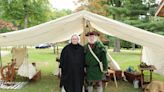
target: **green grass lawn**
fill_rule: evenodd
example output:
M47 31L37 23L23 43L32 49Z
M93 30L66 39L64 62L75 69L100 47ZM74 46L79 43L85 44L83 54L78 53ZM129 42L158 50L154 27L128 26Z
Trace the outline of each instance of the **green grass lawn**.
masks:
M41 69L42 73L42 79L39 81L35 82L31 82L23 88L19 90L4 90L0 89L0 92L59 92L59 79L52 74L56 69L57 71L58 64L55 60L56 58L54 54L52 49L28 49L29 56L28 61L31 62L36 62L38 69ZM122 70L127 70L125 69L129 66L133 66L136 70L137 68L137 66L140 62L140 50L131 51L129 50L122 50L121 53L113 53L110 49L109 51L112 56L119 64ZM140 89L134 89L132 84L119 80L118 83L119 88L115 88L114 82L110 81L108 86L106 87L105 92L140 92L144 92ZM158 74L153 73L153 79L155 80L159 80L164 81L164 77ZM11 57L11 55L9 55L2 58L3 64L4 65L5 65L10 61Z

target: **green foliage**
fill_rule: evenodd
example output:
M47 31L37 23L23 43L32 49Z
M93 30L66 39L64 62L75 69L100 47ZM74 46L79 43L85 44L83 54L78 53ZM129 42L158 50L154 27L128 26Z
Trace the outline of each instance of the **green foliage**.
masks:
M132 25L139 28L152 32L157 34L164 35L164 28L163 23L164 25L164 19L159 19L161 20L155 20L146 22L141 20L125 20L124 22L128 24Z
M164 33L164 28L163 23L164 25L164 19L156 20L152 17L154 16L157 5L155 2L155 0L124 0L111 0L112 2L111 1L112 6L109 9L109 14L113 14L115 19L123 22L134 26L137 27L141 28L148 31L163 35ZM121 43L121 47L125 48L129 48L133 45L130 45L130 42L124 41L122 39ZM139 46L137 45L136 45L137 47Z
M138 26L144 27L142 28L144 29L158 34L164 35L164 18L163 20L157 21L152 21L148 23L146 23L142 25L142 24Z
M121 40L121 48L131 49L132 47L132 43L124 40ZM109 45L107 46L111 47L109 48L114 47L114 43L115 37L109 36L105 36L109 39L110 39ZM135 43L135 48L141 48L141 46L136 44Z
M9 20L10 22L14 22L16 26L17 26L21 29L23 28L24 24L24 20L25 16L28 16L28 27L29 27L45 22L50 20L52 16L51 15L52 12L51 7L48 0L0 0L0 7L1 5L0 9L2 10L0 17L6 20Z
M127 9L120 7L111 7L107 10L111 13L109 14L114 14L125 15L123 14L128 12Z
M97 13L120 21L146 30L152 32L159 34L164 35L164 28L163 23L164 25L164 21L163 17L158 20L154 19L154 15L157 5L154 0L89 0L89 3L85 3L86 0L79 0L79 3L84 6L89 10L95 13ZM54 19L73 13L71 12L73 11L64 9L62 10L53 9L49 2L49 0L0 0L0 18L7 21L11 22L20 29L24 28L24 22L25 16L29 15L28 16L28 27L34 26L45 22ZM123 47L127 47L132 46L128 43L130 42L121 41L121 46ZM110 43L109 45L113 47L114 41L115 38L111 37L109 37ZM6 28L0 31L2 32L6 32L11 31ZM125 46L128 45L130 46Z
M2 29L1 28L0 33L2 33L8 32L12 31L12 30L6 27Z
M130 17L137 17L138 19L139 15L146 15L148 10L148 6L147 8L146 4L143 4L143 0L123 0L123 7L127 9L126 15Z
M73 12L70 10L65 10L67 9L61 10L53 9L51 3L50 5L49 0L0 0L0 18L2 18L4 20L11 22L20 29L23 29L25 25L25 19L27 19L27 26L30 27L46 22L69 14ZM4 29L0 31L6 32L9 32L9 30Z
M61 9L63 10L54 9L53 14L53 19L59 18L60 17L65 16L72 13L72 11L68 9Z

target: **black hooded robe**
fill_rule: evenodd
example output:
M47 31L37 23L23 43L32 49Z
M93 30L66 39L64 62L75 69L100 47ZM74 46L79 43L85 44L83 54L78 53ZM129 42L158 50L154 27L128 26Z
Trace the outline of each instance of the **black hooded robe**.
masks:
M64 86L64 87L66 91L67 92L82 92L83 85L84 79L84 62L85 58L84 54L84 50L82 46L78 44L79 45L77 45L70 44L65 47L64 48L62 51L60 59L60 64L59 68L61 68L61 82L60 86Z

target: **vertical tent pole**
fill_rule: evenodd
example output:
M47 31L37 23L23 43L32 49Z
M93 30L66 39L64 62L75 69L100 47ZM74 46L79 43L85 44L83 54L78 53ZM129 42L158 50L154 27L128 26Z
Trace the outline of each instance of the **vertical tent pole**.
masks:
M61 68L59 68L59 65L60 65L60 54L62 54L59 52L59 46L58 43L56 43L56 53L55 54L56 54L56 60L58 64L58 74L57 74L59 78L61 77ZM58 60L58 61L57 60Z
M83 17L82 23L83 21L83 32L80 36L81 42L80 41L81 45L85 45L85 41L86 43L85 38L85 29L86 31L85 25L86 27L85 23L85 19Z
M56 46L56 56L59 60L60 56L59 58L60 54L59 56L60 52L59 54L59 48L57 43Z
M83 18L83 22L82 20L83 24L83 32L80 37L81 41L81 45L85 45L87 42L85 35L86 33L90 31L91 26L88 20L87 20Z
M85 24L85 19L83 19L83 32L82 37L83 41L82 39L83 43L82 41L83 45L85 45L85 41L86 43L85 38L85 29L86 31Z
M56 54L55 46L56 47L55 45L57 44L53 44L52 47L53 45L53 53Z
M0 68L2 68L2 58L1 55L2 57L1 52L1 46L0 48Z
M142 63L142 59L143 51L143 46L141 46L141 52L140 61L140 65Z

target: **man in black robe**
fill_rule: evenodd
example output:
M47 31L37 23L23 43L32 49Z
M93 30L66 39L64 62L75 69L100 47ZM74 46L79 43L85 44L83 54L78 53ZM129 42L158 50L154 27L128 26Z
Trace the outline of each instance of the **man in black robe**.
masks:
M60 86L64 88L66 92L82 92L83 87L84 75L84 59L85 59L84 55L84 51L83 47L79 44L79 40L80 40L78 36L79 35L73 35L71 38L71 43L66 46L62 51L60 59L60 64L59 68L61 68L61 82Z

